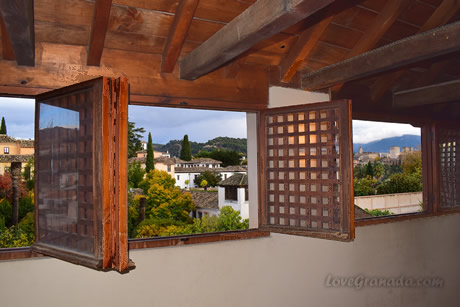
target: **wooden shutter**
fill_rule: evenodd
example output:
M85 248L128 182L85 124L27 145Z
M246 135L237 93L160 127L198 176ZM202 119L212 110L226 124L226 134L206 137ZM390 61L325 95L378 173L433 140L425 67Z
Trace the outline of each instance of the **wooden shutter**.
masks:
M437 172L434 176L436 182L435 191L437 192L440 206L440 210L458 209L460 205L460 129L459 125L435 125L435 141L437 153L434 170Z
M39 95L36 100L35 143L35 191L36 242L32 247L34 251L79 264L102 270L114 269L125 272L128 268L127 203L127 139L128 83L126 79L113 79L102 77L96 79Z
M274 232L310 236L348 241L354 238L353 172L352 163L351 102L344 100L331 102L319 103L300 106L276 108L261 112L259 120L260 180L260 202L259 219L261 228Z

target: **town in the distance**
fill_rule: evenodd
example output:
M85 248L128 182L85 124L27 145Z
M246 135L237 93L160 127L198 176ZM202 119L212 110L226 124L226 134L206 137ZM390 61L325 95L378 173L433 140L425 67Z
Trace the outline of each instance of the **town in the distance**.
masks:
M191 142L186 134L182 140L172 140L165 144L154 144L149 132L148 142L143 140L146 131L130 121L128 129L128 182L129 186L128 201L129 236L138 238L239 230L249 228L249 191L247 171L247 140L243 138L217 137L205 143ZM404 135L399 137L388 138L366 144L354 144L353 164L354 172L355 219L420 211L422 189L420 136ZM0 247L28 246L34 242L34 189L34 141L15 138L7 133L6 123L3 117L0 129ZM19 208L17 217L12 214L14 205ZM18 193L11 193L16 185Z

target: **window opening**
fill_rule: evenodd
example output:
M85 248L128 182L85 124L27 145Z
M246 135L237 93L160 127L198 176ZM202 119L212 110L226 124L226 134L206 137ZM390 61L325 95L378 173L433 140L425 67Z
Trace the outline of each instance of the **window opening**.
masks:
M168 108L131 105L129 109L129 116L131 135L129 147L134 149L130 152L129 167L129 234L131 238L142 238L238 230L249 228L249 202L244 191L248 187L246 157L247 153L246 113L238 112ZM138 218L139 199L146 198L146 212L144 221ZM146 149L139 147L142 141L147 142ZM225 219L231 222L225 224Z
M423 199L421 135L421 129L408 124L404 124L368 121L353 120L353 157L354 177L355 219L362 219L401 214L423 212Z
M20 247L32 245L35 239L34 226L34 181L33 177L34 169L34 119L35 103L34 99L0 97L1 122L0 127L0 248Z

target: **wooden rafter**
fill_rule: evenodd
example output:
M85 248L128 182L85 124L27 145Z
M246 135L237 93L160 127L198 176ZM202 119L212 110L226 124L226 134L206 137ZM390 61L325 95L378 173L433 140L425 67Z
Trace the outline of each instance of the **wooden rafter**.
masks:
M407 87L407 89L423 87L429 85L433 84L440 75L442 74L446 67L451 64L451 60L441 60L443 61L436 62L431 64L428 70L422 73L420 77L415 79L411 81Z
M99 66L103 51L105 38L108 26L109 19L112 2L112 0L96 0L94 7L93 19L92 23L91 34L89 44L87 61L87 65L95 66Z
M178 58L184 42L197 7L200 0L181 0L176 11L174 19L162 56L162 72L167 73L171 73L173 70Z
M8 60L16 60L14 53L13 47L12 46L2 18L0 13L0 29L2 37L2 51L3 59Z
M433 13L423 26L419 29L418 33L421 33L443 25L450 21L453 16L460 10L460 1L456 0L444 0ZM380 100L387 91L407 72L406 68L398 71L383 77L374 84L372 91L372 97L374 101Z
M394 93L393 98L393 107L398 108L416 107L426 105L453 102L460 102L460 80L451 81L427 86Z
M246 51L259 42L280 32L299 21L312 15L321 9L335 1L333 0L319 0L315 1L301 0L259 0L230 22L197 48L183 58L180 64L180 78L188 80L193 80L202 76L212 71Z
M373 49L386 32L393 24L401 13L407 8L411 1L412 0L389 0L386 4L382 10L369 27L367 31L363 34L361 38L358 42L348 54L346 58L351 58L357 56L362 53L366 52ZM333 91L337 92L343 87L343 83L334 87Z
M0 0L0 15L2 15L3 20L3 24L12 47L18 65L34 66L35 62L35 50L34 27L34 13L33 0ZM11 52L7 50L7 56L11 56Z
M456 22L449 25L403 39L356 57L323 68L317 71L307 74L302 77L302 88L306 90L315 90L329 87L337 84L375 75L389 70L401 68L407 65L419 62L428 59L447 54L460 50L460 22Z
M327 28L334 17L334 15L331 15L309 28L303 31L297 40L295 44L290 50L288 54L282 61L280 65L281 75L282 76L281 81L285 83L289 83L292 79L301 65L305 58L307 58L316 45Z

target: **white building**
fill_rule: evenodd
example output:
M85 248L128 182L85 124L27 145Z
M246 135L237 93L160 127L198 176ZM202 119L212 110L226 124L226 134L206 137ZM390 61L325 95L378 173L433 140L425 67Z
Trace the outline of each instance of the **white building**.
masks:
M219 210L225 206L231 206L235 210L240 211L240 216L244 219L249 219L249 210L248 187L248 177L246 174L238 173L222 181L219 185L218 196L218 202Z
M192 191L192 198L194 203L197 209L191 213L192 217L199 218L203 217L205 215L216 216L220 213L220 209L218 205L218 195L217 191Z
M216 168L206 167L179 167L175 166L175 173L174 177L176 180L176 186L178 186L182 189L189 188L187 189L200 187L194 184L194 180L202 173L206 171L216 172L221 174L222 181L238 173L245 174L247 171L245 167L239 166L229 166L224 168L220 167Z
M210 168L220 168L222 163L221 161L216 160L209 158L197 158L193 159L190 161L186 161L179 159L176 158L176 167L189 168L201 167Z

